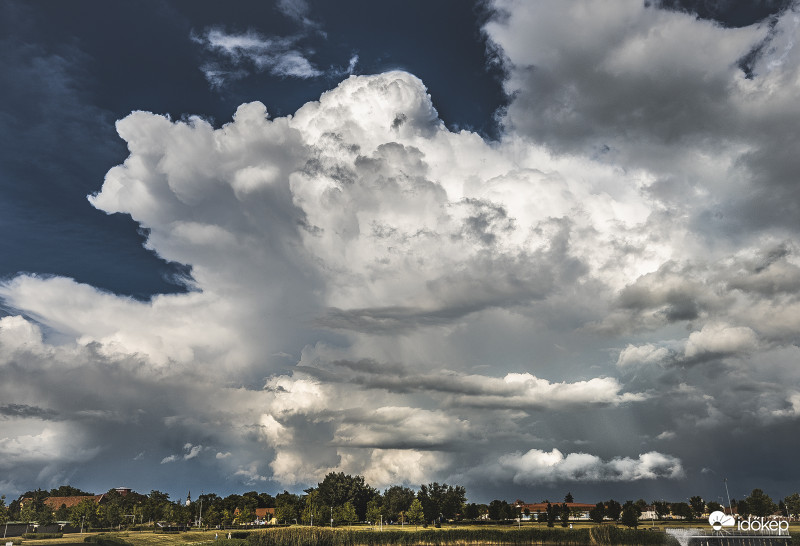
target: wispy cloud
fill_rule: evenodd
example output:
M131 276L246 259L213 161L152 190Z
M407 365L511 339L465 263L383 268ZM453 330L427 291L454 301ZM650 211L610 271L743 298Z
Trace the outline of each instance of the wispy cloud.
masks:
M309 18L310 8L308 2L305 0L278 0L276 6L278 10L288 17L304 27L311 28L319 28L320 25L316 22Z
M200 67L211 86L217 88L224 86L226 82L242 78L254 72L266 72L276 76L306 79L320 76L324 73L316 68L308 59L309 53L298 46L299 37L268 37L252 30L242 33L227 33L219 28L212 28L199 35L193 33L190 39L199 44L211 54L212 58Z
M165 464L179 461L180 460L188 460L196 458L201 452L210 449L201 445L194 445L190 443L187 443L183 446L184 454L175 454L165 457L161 460L161 464Z

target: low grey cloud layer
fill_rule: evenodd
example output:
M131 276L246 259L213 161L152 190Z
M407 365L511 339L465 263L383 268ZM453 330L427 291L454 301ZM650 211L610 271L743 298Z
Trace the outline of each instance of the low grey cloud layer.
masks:
M469 131L453 132L443 125L422 81L405 71L350 77L288 117L271 118L260 101L240 105L231 122L217 128L199 117L178 121L150 112L134 112L116 124L130 156L110 170L91 203L102 212L128 214L148 232L147 247L163 258L192 266L191 291L137 302L62 278L22 275L0 284L0 298L19 315L0 318L0 370L11 380L0 385L0 460L12 461L20 476L58 481L73 467L109 453L179 468L197 464L243 482L301 487L334 470L362 474L375 486L451 479L485 495L507 488L581 486L588 495L605 488L650 483L672 492L709 480L711 460L719 472L743 473L765 454L734 449L795 428L800 414L798 350L800 263L795 207L796 82L800 71L795 10L789 9L770 25L732 29L639 2L527 3L498 0L484 30L503 60L510 103L503 114L504 134L492 143ZM232 66L219 78L235 77L235 70L264 70L297 78L320 74L291 40L210 30L196 40ZM794 462L791 454L775 450L769 467L741 479L750 486L776 487ZM113 431L118 424L149 431L150 443L136 446ZM285 3L298 20L307 16L305 3ZM751 74L739 62L750 53ZM54 376L75 378L53 387Z

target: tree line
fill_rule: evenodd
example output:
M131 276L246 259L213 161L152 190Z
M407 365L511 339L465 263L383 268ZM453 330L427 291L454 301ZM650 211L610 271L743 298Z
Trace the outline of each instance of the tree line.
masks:
M62 486L56 489L28 491L6 506L4 497L0 497L0 524L9 521L34 521L44 525L59 521L69 521L78 527L104 528L159 522L216 526L221 525L249 524L254 522L257 508L273 508L278 522L323 525L339 525L362 521L380 522L429 523L461 517L466 500L466 491L463 486L434 483L421 485L418 490L400 486L391 486L382 493L365 482L363 476L353 476L342 473L330 473L315 487L307 489L300 495L285 491L274 496L254 491L221 497L213 493L202 494L188 506L180 499L172 501L167 493L155 490L146 495L132 492L123 495L114 489L109 490L99 504L88 498L71 507L64 505L55 509L44 502L49 497L88 496L92 494L70 486Z
M275 517L279 522L324 525L328 524L337 525L359 521L380 522L397 522L414 524L439 522L443 519L452 520L461 517L466 500L466 489L462 486L435 482L421 486L417 491L403 486L391 486L382 493L367 484L362 476L352 476L342 473L329 473L316 487L304 490L305 495L296 495L284 491L275 498Z
M467 503L465 486L434 483L420 485L418 489L395 485L381 492L367 484L363 476L331 472L315 487L305 489L303 495L285 491L276 495L253 491L221 497L213 493L202 494L188 507L181 499L171 500L168 494L155 490L146 495L133 492L124 495L114 489L109 490L100 504L86 498L74 506L50 507L44 501L49 497L88 496L92 494L67 485L51 490L28 491L6 506L4 497L0 497L0 524L9 521L35 521L42 524L68 520L77 526L103 528L159 522L216 526L253 523L257 508L273 508L275 517L280 523L314 525L341 525L364 521L375 523L437 524L442 521L487 519L496 521L511 520L531 515L527 510L496 498L488 504ZM672 516L690 520L723 508L721 504L694 496L686 502L653 501L649 504L642 499L621 503L612 499L598 503L589 512L590 519L598 523L608 519L635 528L644 510L651 505L655 518L660 520ZM762 517L778 513L788 517L800 517L800 494L794 493L776 503L760 489L754 489L745 500L730 502L739 515ZM534 516L537 521L551 527L558 525L566 526L576 516L567 504L574 501L569 492L562 503L545 501L548 509Z

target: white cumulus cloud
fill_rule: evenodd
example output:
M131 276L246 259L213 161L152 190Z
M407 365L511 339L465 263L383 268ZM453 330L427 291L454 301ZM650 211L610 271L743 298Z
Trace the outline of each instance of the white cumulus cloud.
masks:
M555 448L549 452L533 449L523 454L519 453L502 456L498 461L503 470L510 473L515 483L534 484L546 482L567 481L600 482L629 481L663 478L676 479L685 476L680 459L656 452L643 453L636 459L625 457L618 457L605 461L594 455L583 453L570 453L565 455Z

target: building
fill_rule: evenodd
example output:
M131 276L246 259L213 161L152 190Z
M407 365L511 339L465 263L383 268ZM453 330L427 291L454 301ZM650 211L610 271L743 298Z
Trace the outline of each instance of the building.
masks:
M256 508L255 513L256 517L255 521L256 525L272 525L277 523L275 516L275 508Z
M658 516L654 506L648 505L643 509L641 514L639 517L640 520L654 520L658 519Z
M517 500L513 505L520 513L523 521L536 520L539 514L546 514L548 502L538 503L526 503L521 500ZM571 502L573 503L553 502L550 505L558 509L566 503L570 511L570 517L579 520L589 520L589 512L596 506L593 504L581 503Z
M105 495L101 493L101 495L77 496L55 497L48 497L43 500L44 504L52 509L54 512L58 510L63 506L69 509L77 505L84 500L88 499L97 504L99 504L103 502ZM25 504L34 500L29 497L20 498L20 508L24 508Z

